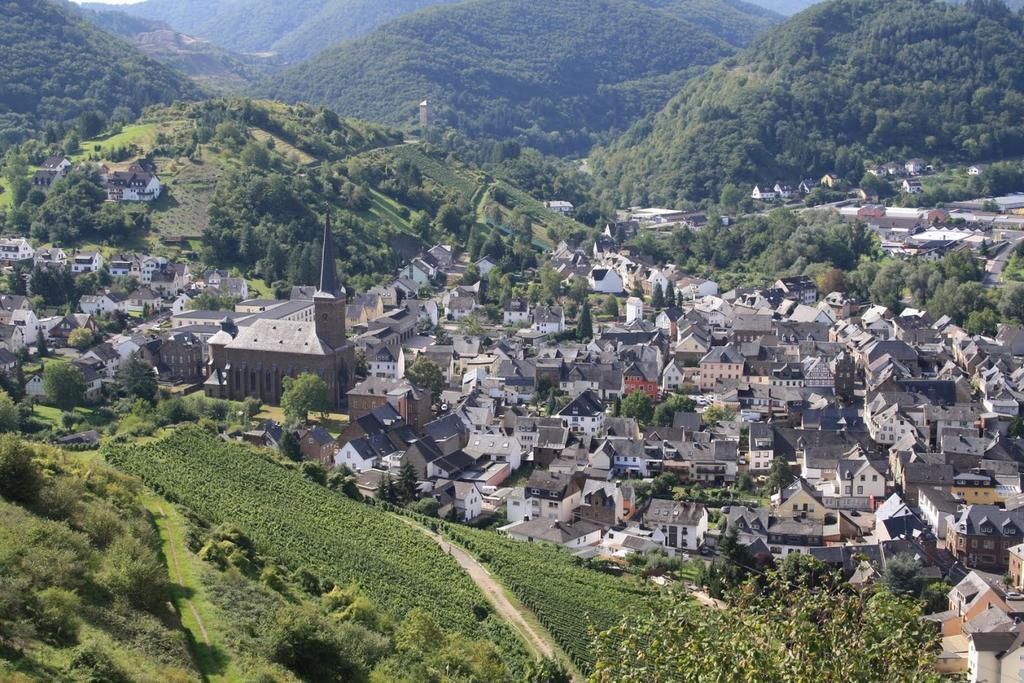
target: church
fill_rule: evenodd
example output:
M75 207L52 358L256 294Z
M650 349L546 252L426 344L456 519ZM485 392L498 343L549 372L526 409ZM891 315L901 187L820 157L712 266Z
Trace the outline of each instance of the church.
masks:
M207 378L203 386L206 396L236 400L254 397L265 403L275 405L280 403L284 378L305 373L315 374L326 381L333 408L344 408L347 393L354 386L355 348L346 338L346 295L338 280L335 255L335 245L329 216L325 221L320 281L311 301L312 315L310 320L255 319L246 327L239 327L228 317L221 321L221 329L208 340Z

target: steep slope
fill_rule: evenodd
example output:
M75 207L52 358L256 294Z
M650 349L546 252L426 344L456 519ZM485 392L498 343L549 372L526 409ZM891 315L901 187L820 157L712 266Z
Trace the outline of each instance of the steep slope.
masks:
M452 3L457 0L291 0L284 2L277 0L146 0L119 8L132 15L164 21L180 31L212 41L217 46L238 52L257 53L274 52L281 60L298 61L345 40L363 35L377 26L397 17L429 6ZM88 2L87 6L96 10L105 6Z
M528 0L473 0L461 4L431 9L393 21L361 39L343 44L270 79L266 93L282 100L322 102L344 114L393 123L413 123L419 101L430 100L435 123L455 127L477 137L502 138L517 137L549 152L568 153L586 150L598 136L627 126L636 118L659 107L688 77L733 51L729 45L706 30L629 0L555 0L539 3Z
M61 128L84 112L100 111L108 115L122 106L136 115L148 105L198 96L198 88L168 68L146 57L130 46L86 22L64 7L46 0L3 0L0 6L0 89L0 147L55 126Z
M116 10L92 10L83 8L79 10L84 18L107 32L127 40L148 56L190 76L208 89L233 92L243 90L264 75L275 65L274 60L235 53L216 46L209 42L176 31L166 22L138 17Z
M716 198L723 183L749 184L760 181L795 180L834 170L858 181L867 162L887 161L891 157L920 156L943 160L1008 157L1024 153L1024 63L1018 57L1024 46L1024 20L998 3L957 7L938 0L833 0L803 12L755 42L750 48L687 85L660 113L638 125L609 148L595 155L594 169L610 196L625 202L670 202Z

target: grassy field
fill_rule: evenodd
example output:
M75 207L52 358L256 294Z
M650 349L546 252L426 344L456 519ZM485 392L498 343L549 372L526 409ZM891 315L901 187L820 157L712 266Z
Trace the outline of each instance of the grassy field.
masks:
M310 415L311 422L318 424L323 427L335 437L348 425L349 421L348 415L341 413L327 413L326 420L321 420L318 415ZM277 406L264 406L260 413L255 416L259 419L269 419L282 424L285 420L283 412L281 408Z
M225 635L229 630L219 619L219 611L212 605L207 597L205 587L199 578L204 568L201 560L189 551L185 539L186 521L174 507L154 494L145 494L143 501L159 532L162 549L171 582L171 598L179 615L183 627L189 634L189 643L195 662L205 679L214 683L240 681L242 678L224 645Z
M71 411L90 428L101 428L109 424L110 420L93 408L79 407ZM63 411L56 407L43 405L38 403L33 405L33 416L54 426L60 426Z
M269 132L259 128L250 128L249 132L256 141L263 142L269 139L273 140L274 150L288 158L297 159L302 165L310 165L318 160L308 153L299 149L277 136Z
M145 152L154 146L157 133L161 130L173 127L175 123L160 124L150 123L125 126L118 134L83 141L80 146L80 151L70 157L72 162L78 162L86 160L108 160L111 153L119 149L135 145Z
M12 201L12 197L10 185L4 178L0 177L0 203L0 208L6 208L11 206Z

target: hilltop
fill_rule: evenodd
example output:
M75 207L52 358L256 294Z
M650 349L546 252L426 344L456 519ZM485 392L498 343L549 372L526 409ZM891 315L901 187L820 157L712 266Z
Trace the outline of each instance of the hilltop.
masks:
M98 111L105 118L117 112L123 118L135 118L146 106L199 96L199 89L187 79L85 21L67 8L46 0L8 0L4 5L3 20L0 24L0 112L0 147L43 132L58 137L80 116Z
M297 61L309 57L332 45L363 35L377 26L399 16L430 6L449 3L455 0L295 0L285 3L278 0L146 0L135 4L120 6L119 10L132 15L165 22L176 30L210 41L219 47L240 53L272 53L283 61ZM91 9L108 9L109 5L86 3Z
M732 46L710 30L630 0L557 0L540 4L527 0L477 0L431 9L390 22L361 39L343 44L270 78L266 93L278 99L324 103L347 115L399 124L413 123L420 100L431 101L435 123L459 129L475 138L516 138L545 151L563 154L585 151L598 137L623 129L643 114L656 109L687 79L733 51Z
M672 202L716 198L722 185L815 177L832 170L855 181L864 173L864 164L911 156L948 160L998 159L1024 154L1024 91L1024 65L1017 57L1024 46L1024 20L997 2L958 7L938 0L834 0L811 8L764 35L746 50L688 84L662 111L646 120L596 156L594 168L609 194L626 203Z

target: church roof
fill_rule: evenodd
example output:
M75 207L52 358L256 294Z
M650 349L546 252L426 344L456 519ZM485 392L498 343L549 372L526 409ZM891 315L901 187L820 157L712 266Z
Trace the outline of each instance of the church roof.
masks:
M252 325L241 329L236 337L226 347L235 350L243 350L324 355L331 353L331 349L317 336L315 324L311 322L268 320L255 320Z

